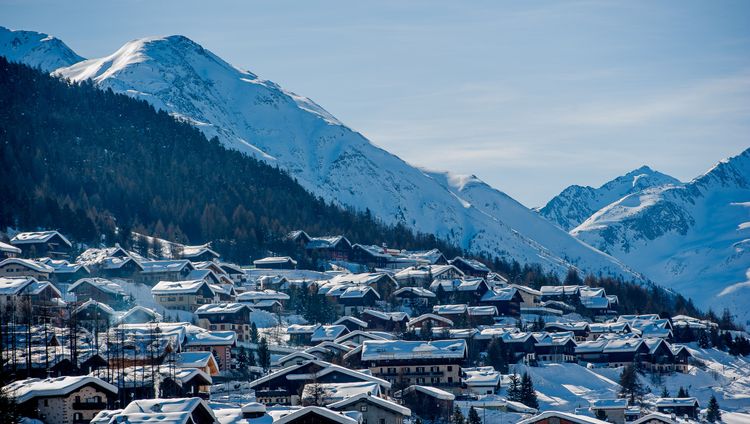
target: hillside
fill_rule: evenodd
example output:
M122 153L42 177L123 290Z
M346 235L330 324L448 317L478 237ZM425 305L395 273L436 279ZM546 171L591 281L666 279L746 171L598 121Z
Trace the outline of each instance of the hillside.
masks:
M653 170L647 166L643 166L624 175L616 178L604 184L598 188L587 186L573 185L568 187L548 202L539 212L543 216L568 231L579 225L600 209L618 200L627 195L649 188L667 185L676 185L681 184L679 180L668 175Z
M371 143L363 136L347 127L313 101L288 91L250 72L237 69L194 42L181 36L147 38L131 41L109 56L85 61L57 70L56 74L75 81L92 80L96 86L145 100L156 107L193 124L209 137L215 136L226 146L285 170L306 189L330 202L360 211L368 211L388 224L400 224L426 234L430 234L475 253L485 252L524 263L539 263L547 270L563 275L572 264L587 272L618 275L630 279L642 278L617 260L585 245L554 226L544 224L534 212L525 208L498 190L486 190L469 196L440 182L430 175ZM229 184L244 184L239 178ZM493 204L507 207L484 207Z
M11 61L18 62L49 72L61 67L69 66L84 59L79 56L60 40L45 34L32 31L14 31L0 26L0 52Z
M750 202L750 149L716 165L704 174L683 185L647 189L627 196L603 208L570 232L594 246L612 254L661 284L694 299L698 306L720 310L726 306L737 314L740 322L747 322L750 318L750 273Z
M414 236L409 228L385 226L366 213L354 213L326 203L310 194L286 174L275 168L223 147L216 139L209 141L193 126L176 121L164 112L157 112L145 102L97 89L91 84L72 84L0 58L0 139L2 146L0 161L0 192L4 193L0 208L0 226L63 228L80 241L97 241L100 233L112 241L128 242L130 229L178 241L202 242L210 240L228 257L247 263L250 256L264 255L268 249L282 248L282 237L290 231L302 228L313 234L345 234L355 240L370 243L387 243L408 248L435 246L455 255L458 250L429 236Z

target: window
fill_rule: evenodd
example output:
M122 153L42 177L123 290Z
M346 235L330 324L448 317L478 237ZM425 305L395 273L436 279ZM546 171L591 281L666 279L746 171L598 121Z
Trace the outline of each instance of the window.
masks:
M360 411L362 412L366 412L367 410L367 405L363 405L361 406L360 407Z
M380 424L385 424L385 419L383 418L382 417L379 421Z
M452 366L447 366L447 371L450 372L452 371Z
M48 399L44 399L44 404L45 408L47 406L49 406Z
M81 421L83 420L83 416L82 413L76 412L75 414L74 412L73 419L75 421Z
M416 372L419 373L423 373L424 371L424 367L416 367Z

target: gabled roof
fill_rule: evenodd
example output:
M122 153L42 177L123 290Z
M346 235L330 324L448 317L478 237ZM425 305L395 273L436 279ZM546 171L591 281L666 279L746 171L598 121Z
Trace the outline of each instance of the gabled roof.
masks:
M190 333L187 334L187 346L224 346L233 345L236 341L237 335L235 331L200 331L202 332Z
M29 259L17 258L8 258L0 262L0 267L13 264L23 266L34 271L42 273L51 273L55 270L50 266L40 262Z
M483 296L481 300L484 302L488 302L511 301L515 297L518 292L517 288L511 287L505 288L493 289L486 292Z
M466 353L466 342L463 340L436 340L428 342L418 341L388 340L368 340L363 342L361 357L362 361L393 359L393 360L426 358L437 359L460 359L465 357Z
M253 311L247 304L241 303L216 303L214 304L206 304L199 307L195 312L196 315L208 315L215 314L232 313L237 313L245 309L249 311Z
M182 259L178 260L163 260L143 261L140 263L143 269L142 273L178 272L185 268L194 269L190 261L186 259Z
M469 316L494 316L498 315L498 312L496 306L471 306L467 308L467 312Z
M316 328L313 333L311 339L312 342L316 342L329 340L331 341L336 339L344 334L349 332L349 330L346 326L342 325L321 325Z
M368 315L387 321L399 321L408 320L409 316L404 312L397 311L395 312L384 312L370 309L366 309L361 313Z
M69 248L72 247L72 243L70 241L57 231L38 231L36 232L24 232L16 234L11 240L11 244L15 245L24 244L41 243L45 243L51 239L55 236L59 236L63 242L67 244Z
M368 323L358 318L350 316L347 315L340 318L334 322L332 323L335 325L342 324L348 321L353 323L358 326L363 328L367 328L368 327Z
M76 272L80 270L80 269L84 269L87 274L91 271L84 265L79 263L71 263L66 260L46 258L41 258L39 261L53 268L53 272L57 274L71 274Z
M453 260L449 261L450 264L461 263L467 267L477 272L487 272L487 273L491 271L486 265L476 260L472 259L465 258L460 256L456 256Z
M288 256L284 256L282 257L267 257L259 259L253 261L253 264L257 267L262 267L263 265L282 264L288 262L294 264L292 265L297 265L297 261Z
M351 247L351 242L345 237L340 235L338 236L316 237L310 239L310 241L306 244L305 249L318 249L335 248L338 244L344 242L347 246Z
M354 370L319 360L313 360L298 364L291 365L266 375L249 383L249 387L252 388L281 376L286 376L287 379L294 379L317 378L332 372L340 372L361 380L374 382L386 389L391 388L391 383L385 380L366 373ZM293 372L312 363L321 368L319 371L313 374L307 374L295 375Z
M246 291L237 295L237 300L241 302L252 302L262 300L276 300L283 301L291 299L286 293L284 293L272 290L264 290L262 291Z
M66 396L79 388L89 384L96 386L100 390L113 394L117 394L118 388L98 378L90 376L67 376L58 378L38 379L35 378L15 381L2 388L2 391L12 397L19 403L23 403L34 398L41 397L57 397Z
M161 281L154 286L151 290L151 293L155 295L182 294L189 294L196 293L204 287L204 286L211 292L212 296L216 294L208 283L204 280L189 280L187 281Z
M416 391L441 400L446 400L451 401L455 399L455 395L449 392L439 389L435 387L418 385L413 385L406 388L401 391L394 394L395 395L400 395L402 396Z
M391 340L380 335L376 332L364 331L360 330L356 330L348 333L334 340L336 343L343 344L348 341L358 336L370 340Z
M657 407L688 407L699 406L698 398L692 397L685 398L658 398L652 403Z
M365 393L362 393L357 395L349 397L345 399L328 405L329 408L336 409L341 409L345 408L349 405L355 404L358 402L363 401L371 403L380 407L405 416L411 416L411 410L405 407L388 400Z
M394 296L399 296L406 293L411 293L419 297L431 298L435 298L436 294L429 290L424 288L418 287L403 287L393 292Z
M305 324L292 324L287 327L286 334L313 334L320 325L318 324L307 325Z
M533 424L543 422L548 422L549 418L556 417L575 424L608 424L607 422L592 417L557 411L546 411L534 416L520 421L516 424Z
M462 368L461 370L463 374L462 378L462 382L468 386L500 386L501 374L491 366L484 366L486 367Z
M37 295L48 288L51 290L61 299L62 295L58 289L52 284L46 281L38 281L32 277L0 277L0 295Z
M590 401L590 408L595 410L596 409L627 409L628 405L628 398L618 398L616 399L598 399Z
M107 279L101 278L83 278L78 280L74 283L69 286L67 291L72 293L74 291L79 287L83 285L89 285L98 289L104 292L116 295L125 296L126 294L125 290L117 283L113 281Z
M23 251L19 248L14 246L0 241L0 252L4 252L11 253L19 254Z
M459 279L446 280L444 279L437 279L432 282L428 288L435 293L439 288L447 292L466 292L477 291L483 284L488 290L489 287L483 278L461 278Z
M440 322L449 327L454 325L453 321L449 319L436 314L426 313L412 319L408 321L407 326L412 327L420 322L428 319Z
M315 406L308 406L297 410L274 421L274 424L286 424L297 420L304 416L311 415L322 417L338 424L359 424L359 421L341 413L332 411L326 408Z
M208 253L215 258L219 258L220 256L219 254L210 248L210 244L205 244L203 245L197 245L193 246L183 245L181 248L181 257L186 258L190 258L197 257L205 253Z
M88 300L75 309L73 313L76 314L90 307L93 307L100 310L110 316L114 316L115 312L109 305L91 299Z
M443 315L463 314L467 312L467 304L454 304L452 305L437 305L433 306L433 313Z
M152 317L154 321L162 321L162 315L153 310L149 308L138 305L136 305L121 316L119 319L120 323L124 321L132 315L140 312Z

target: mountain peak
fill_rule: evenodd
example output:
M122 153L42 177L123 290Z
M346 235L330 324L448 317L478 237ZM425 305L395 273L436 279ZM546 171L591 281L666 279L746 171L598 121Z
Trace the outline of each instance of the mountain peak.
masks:
M9 61L21 63L49 72L61 67L65 67L84 60L60 40L47 34L32 31L12 30L0 25L0 55L5 56Z

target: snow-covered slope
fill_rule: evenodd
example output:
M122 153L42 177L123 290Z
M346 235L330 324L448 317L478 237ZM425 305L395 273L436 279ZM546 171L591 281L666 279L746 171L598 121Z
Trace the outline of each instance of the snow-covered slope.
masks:
M0 26L0 54L12 61L26 64L49 72L61 67L69 66L84 59L79 56L60 40L46 34L30 31L13 30Z
M553 225L543 225L544 231L530 231L545 223L536 215L499 191L488 188L479 192L463 192L370 143L365 137L347 127L311 100L287 91L272 82L260 79L252 73L235 68L187 38L178 36L138 39L126 44L110 56L84 61L56 71L57 75L77 81L91 79L99 86L146 100L155 106L194 124L210 137L217 136L226 146L275 164L288 171L306 189L326 199L361 210L369 209L374 215L390 223L400 222L420 232L431 233L473 251L486 251L525 263L540 262L547 269L563 273L572 264L587 271L623 275L627 278L640 278L616 260L581 243Z
M597 188L586 186L573 185L568 187L548 202L539 212L543 216L568 231L578 226L597 211L627 195L649 188L672 184L673 185L681 184L680 181L668 175L653 170L647 166L644 166L614 179Z
M719 163L703 175L684 185L651 188L627 196L601 209L570 233L582 240L619 258L655 281L693 298L701 307L719 309L729 307L744 321L750 319L750 148L740 154Z

